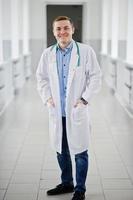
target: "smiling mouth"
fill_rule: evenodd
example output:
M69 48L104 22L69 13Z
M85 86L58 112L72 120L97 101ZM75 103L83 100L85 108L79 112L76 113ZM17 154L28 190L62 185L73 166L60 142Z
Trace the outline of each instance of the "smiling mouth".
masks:
M60 39L64 39L68 38L68 36L61 36Z

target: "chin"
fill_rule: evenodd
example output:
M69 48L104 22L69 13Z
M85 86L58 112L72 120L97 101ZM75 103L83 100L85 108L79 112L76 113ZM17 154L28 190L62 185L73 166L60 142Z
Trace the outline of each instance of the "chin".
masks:
M65 39L60 39L61 42L67 42L67 40Z
M64 45L67 44L67 41L60 41L60 44Z

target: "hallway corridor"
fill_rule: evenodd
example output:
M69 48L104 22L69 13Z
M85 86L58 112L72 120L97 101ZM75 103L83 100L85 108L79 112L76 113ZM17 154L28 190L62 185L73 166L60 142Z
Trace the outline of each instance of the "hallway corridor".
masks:
M36 89L36 84L34 80L29 80L21 91L14 99L0 118L0 200L67 200L71 199L71 194L52 197L48 197L46 194L46 190L56 185L60 182L60 172L56 160L56 154L50 148L48 136L48 125L47 110L43 105ZM87 185L86 200L133 200L133 134L133 119L130 118L113 95L108 90L104 84L101 92L93 99L92 106L92 132L90 136L90 167L87 179Z

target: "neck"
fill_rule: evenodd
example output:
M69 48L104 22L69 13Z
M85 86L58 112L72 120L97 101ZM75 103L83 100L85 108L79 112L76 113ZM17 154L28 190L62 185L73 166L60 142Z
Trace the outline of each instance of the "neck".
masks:
M61 49L65 49L71 42L71 41L68 43L63 43L59 44L59 45Z

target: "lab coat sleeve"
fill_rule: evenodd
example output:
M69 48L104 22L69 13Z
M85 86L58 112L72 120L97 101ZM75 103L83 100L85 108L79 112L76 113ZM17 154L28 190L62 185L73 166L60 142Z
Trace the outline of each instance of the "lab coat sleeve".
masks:
M91 48L88 54L88 57L86 65L87 70L86 85L85 89L82 95L82 99L83 98L89 103L91 99L95 93L99 92L99 91L101 87L101 76L102 76L100 67L97 60L96 55L93 49Z
M37 88L40 96L44 104L45 106L47 101L51 96L51 93L49 81L48 68L48 66L46 65L48 65L46 53L44 52L42 55L38 65L36 73L37 81Z

